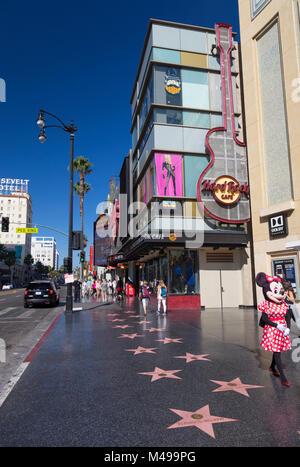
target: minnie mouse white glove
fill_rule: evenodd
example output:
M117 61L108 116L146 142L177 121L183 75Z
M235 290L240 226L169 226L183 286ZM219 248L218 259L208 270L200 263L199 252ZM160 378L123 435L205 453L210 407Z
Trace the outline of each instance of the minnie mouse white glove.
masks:
M284 337L287 337L289 335L290 331L289 327L288 329L287 327L284 332Z
M283 332L286 330L286 326L283 324L278 324L277 327L277 329Z

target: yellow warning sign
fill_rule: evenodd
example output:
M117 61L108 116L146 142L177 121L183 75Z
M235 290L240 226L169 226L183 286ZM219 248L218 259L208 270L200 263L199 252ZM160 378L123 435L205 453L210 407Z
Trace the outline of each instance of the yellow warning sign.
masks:
M38 228L16 228L16 233L38 233Z

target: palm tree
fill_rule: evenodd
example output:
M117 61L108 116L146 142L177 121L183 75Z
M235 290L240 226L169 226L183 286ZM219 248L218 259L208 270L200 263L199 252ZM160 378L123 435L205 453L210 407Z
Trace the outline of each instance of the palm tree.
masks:
M92 173L92 163L88 159L81 156L79 156L74 160L73 167L75 172L79 173L80 181L76 183L74 187L75 193L79 195L80 208L81 224L81 228L82 236L84 233L83 223L84 209L84 197L87 192L91 190L91 186L85 182L85 176Z
M83 190L81 184L78 180L74 186L74 190L75 194L79 195L80 208L81 224L81 230L83 234L83 207L84 197L87 192L91 190L91 186L87 183L85 181L83 185Z
M14 266L15 265L17 260L15 251L7 251L5 256L4 258L4 262L9 268L10 269L11 283L13 283L13 271L12 266Z

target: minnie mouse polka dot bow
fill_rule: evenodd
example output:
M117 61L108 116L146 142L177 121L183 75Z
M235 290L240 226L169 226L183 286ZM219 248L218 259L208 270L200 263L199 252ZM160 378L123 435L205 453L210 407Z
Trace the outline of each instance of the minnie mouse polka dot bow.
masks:
M276 281L281 282L281 281L280 277L276 276L270 276L266 275L266 278L269 283L274 282L272 281Z

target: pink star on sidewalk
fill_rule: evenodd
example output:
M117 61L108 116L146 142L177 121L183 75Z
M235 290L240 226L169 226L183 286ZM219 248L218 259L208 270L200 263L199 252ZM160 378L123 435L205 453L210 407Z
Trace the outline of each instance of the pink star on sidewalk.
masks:
M143 320L141 321L140 321L136 324L145 324L150 323L152 322L147 320Z
M144 337L143 335L133 334L123 334L117 338L128 338L133 339L137 337Z
M129 325L116 325L112 327L115 328L119 328L124 329L129 327L133 327Z
M155 354L154 350L158 349L156 348L144 348L140 346L139 346L135 349L124 349L127 351L133 351L135 356L136 355L143 353L148 353Z
M152 375L151 383L159 379L163 378L182 379L174 374L183 370L165 370L158 368L160 367L155 367L154 371L152 372L145 372L139 373L137 374L148 375Z
M120 316L120 314L118 313L109 313L111 314L107 314L107 316L111 317Z
M151 328L147 330L151 333L152 332L156 332L157 331L158 332L163 331L166 329L158 328Z
M173 339L169 338L166 338L162 339L157 339L157 341L162 342L165 344L174 343L182 343L182 338Z
M210 361L212 361L206 358L205 357L210 354L207 354L195 355L187 352L185 356L176 356L173 358L177 358L186 359L186 363L188 363L197 360Z
M214 423L221 423L239 421L235 419L224 418L215 416L210 414L209 405L206 405L195 412L183 411L184 410L169 409L181 417L181 420L170 426L166 429L181 428L193 426L203 431L207 434L215 439L215 436L213 426Z
M220 387L212 391L212 392L233 391L237 392L247 397L250 397L247 391L247 389L256 388L262 388L263 386L244 384L241 382L240 378L236 378L231 381L227 382L223 381L219 381L211 380L213 382L220 385Z
M126 320L124 319L113 319L109 321L113 322L123 322Z

